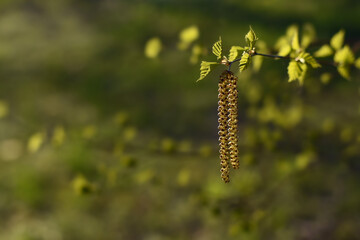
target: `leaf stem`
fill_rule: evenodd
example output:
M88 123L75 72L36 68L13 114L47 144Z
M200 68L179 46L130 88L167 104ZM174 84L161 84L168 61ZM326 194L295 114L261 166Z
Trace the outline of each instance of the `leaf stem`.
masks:
M256 55L267 57L276 58L289 59L293 59L288 56L282 56L276 55L264 54L256 52L253 54Z
M256 52L255 51L254 56L257 55L266 57L277 58L293 60L295 60L295 58L292 58L288 56L283 56L275 55L265 54ZM333 66L336 67L338 66L338 64L334 62L332 62L321 60L315 58L320 64Z

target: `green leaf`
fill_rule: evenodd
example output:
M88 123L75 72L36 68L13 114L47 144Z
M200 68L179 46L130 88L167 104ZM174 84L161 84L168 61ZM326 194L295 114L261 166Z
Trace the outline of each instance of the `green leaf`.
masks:
M299 82L301 86L303 85L307 70L307 64L304 64L300 63L299 65L301 69L302 72L301 73L298 79L299 79Z
M355 67L359 69L360 69L360 56L357 60L356 58L355 65Z
M308 53L304 52L300 54L296 59L302 63L306 63L312 66L312 68L318 68L322 66Z
M203 79L210 73L211 69L211 65L217 65L220 63L214 62L209 62L203 61L201 62L200 71L200 78L196 81L199 81Z
M230 61L230 62L235 60L237 58L238 54L239 51L243 51L246 50L242 47L238 46L232 46L229 52L229 57L228 61Z
M288 56L286 55L290 54L291 50L291 46L288 44L284 45L279 49L278 55L281 56Z
M190 44L198 38L200 34L197 26L193 25L182 30L179 35L180 41L180 42L178 45L178 47L182 50L184 50L188 48Z
M297 32L298 32L298 26L294 24L292 25L291 25L287 28L286 33L287 39L292 39L293 35Z
M37 152L43 143L44 142L45 134L41 132L39 132L34 134L29 138L27 147L29 152L32 153L33 153Z
M350 80L350 66L348 65L342 66L344 65L339 65L337 68L338 71L341 76L348 80Z
M339 50L342 46L343 45L345 32L344 30L340 30L339 32L334 35L331 39L330 44L335 50Z
M286 36L281 36L276 42L274 46L275 49L277 50L281 49L284 45L289 45L289 42Z
M156 58L159 54L162 48L162 44L160 39L158 37L154 37L147 41L144 52L145 56L149 58Z
M219 39L217 42L215 42L212 48L212 51L215 56L217 56L217 59L221 59L222 55L222 41L220 36Z
M257 38L255 33L251 27L250 25L250 29L249 32L245 35L245 39L248 44L251 50L254 46L255 46L255 44L258 39L259 38Z
M291 48L295 50L299 50L300 49L299 38L298 31L296 30L293 34L291 38Z
M300 76L301 78L302 70L300 66L300 63L296 62L297 61L291 60L288 66L288 70L289 80L287 81L291 82L295 80L299 79Z
M347 45L337 51L336 52L334 56L334 60L335 62L343 65L352 64L354 63L355 59L354 55L349 46Z
M321 46L321 48L314 53L314 56L317 57L327 57L333 54L333 50L328 44L324 44L326 45Z
M251 58L249 54L250 53L244 52L243 53L241 59L239 63L240 72L245 71L243 70L247 69L248 65L250 64Z
M301 40L301 47L305 50L316 37L316 32L314 28L310 23L305 23L303 27L303 32Z

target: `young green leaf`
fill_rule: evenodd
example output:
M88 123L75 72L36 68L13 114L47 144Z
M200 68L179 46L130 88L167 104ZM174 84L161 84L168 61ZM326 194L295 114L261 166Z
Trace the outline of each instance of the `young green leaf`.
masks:
M298 32L298 26L294 24L294 25L289 26L286 31L286 35L288 40L291 40L296 32Z
M303 85L305 77L307 70L307 64L304 64L300 63L299 65L301 69L302 72L301 73L298 79L299 79L299 82L301 86Z
M193 25L182 30L179 35L180 41L178 45L178 47L182 50L184 50L188 48L192 42L199 38L199 30L197 26Z
M287 56L291 51L291 46L290 44L286 44L282 46L279 50L278 55L281 56Z
M154 37L147 41L146 45L145 46L144 53L146 57L151 58L156 58L159 54L162 48L162 44L160 39L158 37Z
M360 57L356 59L355 63L355 67L359 69L360 69Z
M334 35L331 39L330 44L335 50L339 50L342 46L343 45L345 32L344 30L340 30L339 32Z
M255 33L251 27L250 25L250 29L249 32L245 35L245 39L248 44L248 45L250 48L251 50L255 45L255 44L258 39L259 38L257 38Z
M244 48L239 46L232 46L229 52L229 56L228 61L230 61L230 62L235 60L237 58L239 50L240 51L244 51Z
M322 66L308 53L304 52L302 53L297 57L298 61L300 61L302 63L306 63L312 66L312 68L318 68Z
M201 62L200 71L200 76L198 80L196 81L199 81L203 79L210 73L211 69L211 65L217 65L220 63L214 62L209 62L203 61Z
M314 56L317 57L327 57L333 54L333 50L329 45L325 44L326 45L321 46L321 48L314 53Z
M355 60L354 54L353 53L348 45L347 45L337 51L336 52L334 56L334 61L337 63L345 65L348 64L353 64Z
M221 59L222 55L222 41L220 36L219 39L217 42L215 42L212 48L212 51L215 56L217 56L217 59Z
M239 63L240 72L244 71L248 66L250 64L251 58L249 54L250 53L244 52L243 53L241 59Z
M291 39L291 48L295 50L299 50L300 48L299 40L298 31L295 31L292 36Z
M299 79L302 73L302 70L300 66L300 63L296 62L297 61L291 60L288 66L288 70L289 80L287 81L291 82L295 80Z
M350 80L350 66L348 65L339 65L337 68L338 71L341 76L348 80Z
M301 40L301 47L305 50L316 37L316 32L312 24L306 23L303 27L303 32Z

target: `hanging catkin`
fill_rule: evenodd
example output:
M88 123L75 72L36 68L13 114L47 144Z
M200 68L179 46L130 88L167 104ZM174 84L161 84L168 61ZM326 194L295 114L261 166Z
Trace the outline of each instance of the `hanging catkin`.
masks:
M227 97L228 111L228 121L227 119L228 132L227 136L229 151L230 160L231 164L234 169L238 169L239 167L238 150L238 142L237 133L238 129L237 124L237 115L238 107L237 109L238 104L237 99L238 95L237 86L237 78L230 72L228 72L228 83L227 87L228 93Z
M237 86L237 79L232 72L228 71L224 71L220 76L220 80L218 86L219 95L218 96L218 122L220 154L221 176L226 183L230 181L229 174L229 168L230 162L234 169L239 168L238 150L237 125L237 106L238 104L237 99L238 95Z
M220 80L218 84L218 120L219 148L220 146L219 153L220 154L221 176L225 183L230 182L229 175L229 156L228 141L227 137L228 133L227 129L228 113L228 107L227 96L228 92L227 88L228 82L228 76L227 71L224 71L222 75L220 76Z

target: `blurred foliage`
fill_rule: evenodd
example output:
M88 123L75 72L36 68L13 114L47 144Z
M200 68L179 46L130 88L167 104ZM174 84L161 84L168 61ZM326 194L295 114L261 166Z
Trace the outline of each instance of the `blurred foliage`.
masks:
M226 185L220 180L217 140L217 77L222 70L214 70L207 76L208 80L195 83L199 67L192 64L211 52L210 45L223 35L224 46L245 45L243 37L251 24L259 38L269 44L262 47L268 51L289 26L297 22L309 39L312 30L302 24L309 21L317 28L316 45L307 47L314 51L326 44L325 59L339 51L337 59L347 67L349 62L359 65L360 26L358 16L360 4L353 0L335 1L235 0L215 1L136 1L6 0L0 2L0 173L0 239L8 240L137 239L157 240L164 239L321 239L352 240L360 237L360 124L360 90L359 71L350 67L351 81L343 80L334 67L326 66L311 72L302 87L296 82L288 83L286 73L287 62L264 59L260 71L246 71L239 75L239 134L240 170L232 172L231 183ZM161 40L161 51L154 60L143 56L147 42L154 37ZM342 43L332 37L340 29L347 30ZM188 47L183 51L179 49L182 41ZM350 46L354 56L348 55ZM302 33L300 44L305 42Z

